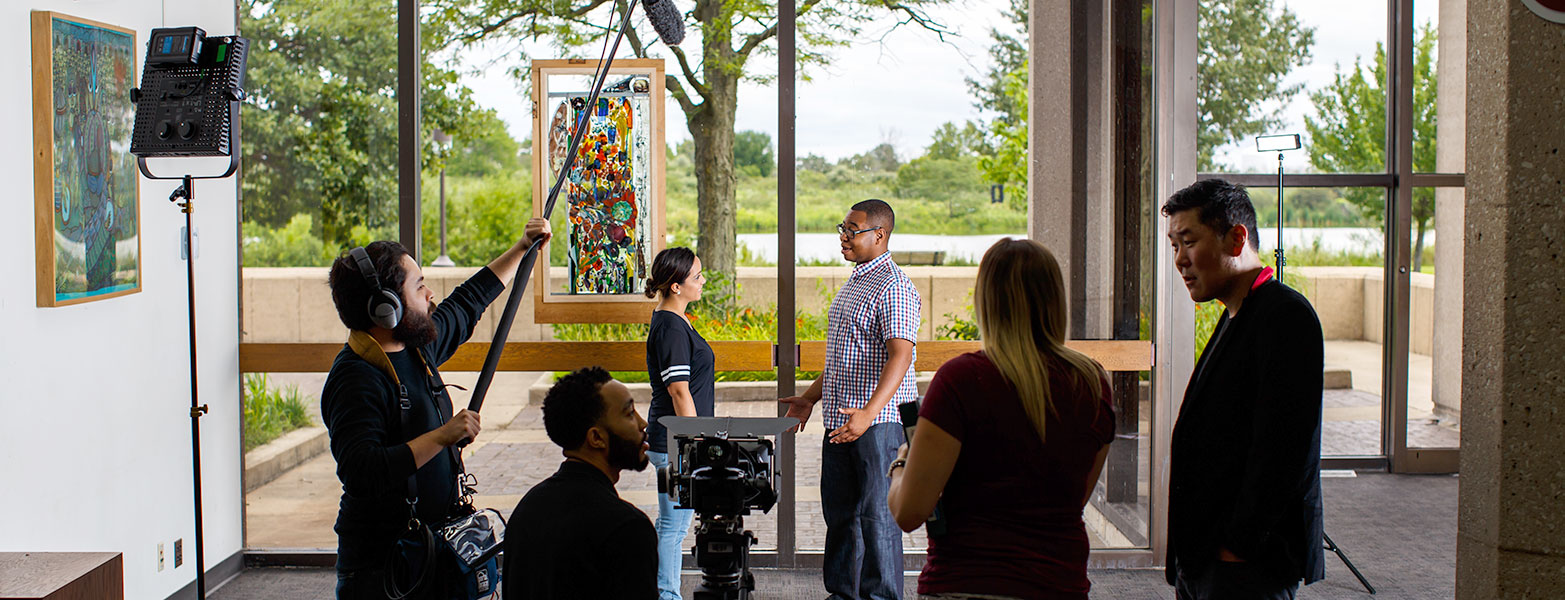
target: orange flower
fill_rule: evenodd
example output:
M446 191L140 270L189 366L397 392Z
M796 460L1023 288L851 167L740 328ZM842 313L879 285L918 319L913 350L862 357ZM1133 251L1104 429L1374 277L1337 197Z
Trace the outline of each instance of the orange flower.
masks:
M688 312L684 314L689 320L693 322L699 319L697 315L693 313Z

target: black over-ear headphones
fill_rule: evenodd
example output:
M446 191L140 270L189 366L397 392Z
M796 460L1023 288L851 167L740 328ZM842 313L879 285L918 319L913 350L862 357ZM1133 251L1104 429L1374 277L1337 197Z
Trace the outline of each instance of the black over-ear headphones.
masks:
M403 304L398 294L381 286L376 270L364 247L354 247L349 254L357 264L357 269L371 290L366 308L369 318L375 325L388 329L393 329L399 324L404 312Z

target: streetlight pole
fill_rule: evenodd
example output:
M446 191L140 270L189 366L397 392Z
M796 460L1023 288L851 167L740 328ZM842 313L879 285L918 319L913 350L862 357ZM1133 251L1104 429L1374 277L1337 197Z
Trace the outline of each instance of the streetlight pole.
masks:
M456 265L447 252L446 180L445 175L445 161L442 159L440 170L439 218L440 224L440 233L439 237L440 251L436 259L432 262L430 266L447 267ZM442 130L436 129L432 134L434 141L446 150L452 138Z

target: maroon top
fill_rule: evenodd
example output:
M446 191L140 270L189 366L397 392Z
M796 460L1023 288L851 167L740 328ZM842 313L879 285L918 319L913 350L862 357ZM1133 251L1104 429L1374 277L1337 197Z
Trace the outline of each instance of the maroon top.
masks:
M919 594L960 593L1000 595L1032 599L1086 598L1090 585L1086 575L1089 543L1082 517L1082 503L1096 454L1113 439L1115 425L1110 384L1104 376L1101 397L1094 398L1085 384L1072 381L1065 369L1050 368L1051 399L1059 416L1049 415L1046 425L1047 443L1040 439L1017 394L984 353L977 352L960 355L944 364L935 375L920 410L920 419L936 424L963 444L941 500L947 523L946 534L930 537L926 564L919 578Z

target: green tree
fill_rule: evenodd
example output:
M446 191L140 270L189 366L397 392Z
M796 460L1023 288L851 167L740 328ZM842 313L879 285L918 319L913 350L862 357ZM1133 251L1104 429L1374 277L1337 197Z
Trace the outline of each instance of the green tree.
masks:
M244 219L277 228L301 212L319 215L319 236L331 249L348 245L355 228L392 229L397 209L396 0L238 0L239 31L253 42L247 73L249 97L244 106ZM460 141L489 138L499 120L484 119L453 71L430 60L434 46L426 40L422 87L424 126L444 130ZM437 159L434 141L426 139L422 148L426 162ZM426 30L427 39L440 39L440 30Z
M734 155L735 165L745 173L767 177L771 175L775 166L775 156L770 135L764 132L747 130L736 133L734 145Z
M979 157L978 163L985 180L1005 187L1006 204L1014 210L1026 211L1028 199L1028 178L1027 165L1029 141L1029 128L1027 119L1012 120L996 119L990 123L990 147L993 153ZM1027 66L1025 61L1021 67L1006 77L1004 88L1006 95L1025 114L1028 109L1029 93Z
M445 156L437 156L435 163L426 163L426 170L435 170L444 164L448 176L483 177L499 176L530 169L530 162L524 159L523 147L530 149L530 144L520 143L510 135L504 123L493 110L485 109L470 113L478 137L469 139L453 137L450 147Z
M699 234L698 247L705 269L732 274L736 266L736 214L735 121L740 81L770 82L766 69L750 69L749 60L758 54L773 54L778 26L776 3L763 0L697 0L686 4L700 36L701 55L694 61L681 49L651 44L644 31L631 31L625 36L632 53L642 58L668 53L674 58L665 86L682 110L695 145ZM593 21L607 5L623 12L629 0L593 0L571 3L560 0L431 0L429 5L440 22L449 24L463 42L478 43L490 40L551 40L564 49L596 54L605 37L619 30L617 25L608 29ZM870 0L806 0L797 5L797 63L806 68L826 62L830 50L847 45L861 36L863 26L881 17L896 17L893 27L913 23L942 35L948 33L923 11L950 0L908 0L892 3Z
M1301 25L1296 15L1273 0L1201 0L1199 4L1198 75L1198 170L1215 171L1214 151L1216 147L1273 129L1280 121L1281 107L1302 90L1302 84L1283 86L1283 79L1296 66L1309 62L1314 30ZM1006 17L1018 33L992 28L990 54L994 66L980 79L967 81L979 108L1000 113L988 126L990 152L983 168L990 182L1006 184L1025 191L1027 55L1027 0L1013 0Z
M837 164L850 170L862 172L896 172L903 163L897 155L895 148L889 143L883 142L866 152L841 159Z
M1281 111L1303 88L1303 83L1284 86L1282 82L1294 67L1309 63L1315 30L1302 25L1295 14L1274 0L1200 0L1198 14L1199 30L1197 79L1198 129L1198 171L1218 170L1213 154L1218 147L1272 130L1281 123Z
M1321 171L1355 173L1385 172L1386 53L1383 44L1377 43L1373 63L1367 68L1356 58L1352 67L1344 72L1339 66L1330 85L1310 95L1315 107L1315 115L1305 117L1306 129L1310 137L1308 148L1311 164ZM1436 33L1431 23L1420 25L1414 44L1413 167L1415 172L1434 172L1436 159L1437 81L1435 70ZM1434 194L1432 188L1414 188L1411 220L1416 228L1413 264L1415 272L1421 267L1425 236L1434 216ZM1342 195L1365 217L1378 224L1384 223L1386 192L1377 188L1347 188Z
M977 166L977 158L971 155L954 158L938 158L927 154L902 165L897 172L895 193L899 198L917 198L945 203L947 210L947 217L954 218L975 212L983 200L985 186Z
M966 156L974 156L990 153L985 138L986 133L979 125L971 120L959 127L954 122L948 122L939 126L933 134L931 144L926 148L925 156L941 159L955 159Z
M803 170L824 173L830 170L832 164L824 157L811 153L803 157L798 159L798 169Z
M1004 14L1007 26L989 28L989 36L993 43L988 50L992 64L980 79L967 78L966 83L970 93L975 97L974 106L979 109L999 113L999 118L1014 121L1025 121L1027 117L1025 105L1016 104L1014 97L1006 92L1005 80L1008 75L1020 71L1024 73L1029 51L1027 33L1029 0L1010 0L1010 7Z

